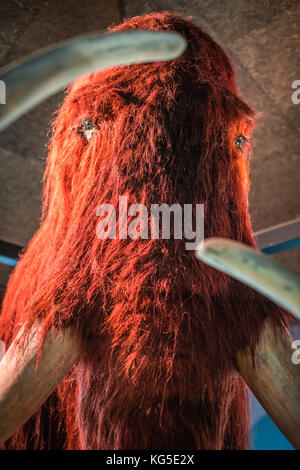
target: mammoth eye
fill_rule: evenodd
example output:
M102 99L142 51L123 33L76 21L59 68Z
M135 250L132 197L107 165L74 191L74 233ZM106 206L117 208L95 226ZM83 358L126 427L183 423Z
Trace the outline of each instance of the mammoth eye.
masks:
M96 128L97 128L95 123L89 118L86 118L81 120L79 125L77 129L77 132L88 141L92 138L95 132Z
M240 134L235 141L235 144L238 150L243 151L245 147L248 143L249 142L248 138L241 134Z

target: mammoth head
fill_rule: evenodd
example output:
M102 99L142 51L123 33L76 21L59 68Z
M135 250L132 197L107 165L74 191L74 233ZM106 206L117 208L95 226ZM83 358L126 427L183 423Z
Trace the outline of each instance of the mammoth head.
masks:
M124 355L142 315L132 315L132 324L128 319L131 313L156 310L142 296L149 289L149 280L159 270L165 289L155 304L169 299L181 306L186 300L179 287L189 284L192 294L200 294L204 280L215 278L210 291L205 293L207 304L221 292L227 293L232 286L227 276L200 265L194 256L185 254L180 241L170 248L179 264L172 263L173 279L169 276L170 265L163 263L164 255L171 245L164 241L145 244L116 240L99 240L96 236L96 211L99 204L116 201L124 191L133 202L141 202L147 206L154 202L171 204L178 200L182 203L205 203L206 237L215 236L230 238L254 246L248 208L249 172L248 164L249 140L256 115L239 96L232 65L223 50L206 34L194 25L178 16L165 13L134 18L110 30L109 34L82 39L60 46L6 70L2 77L8 85L7 98L8 106L0 117L2 128L50 93L79 75L71 86L55 120L45 176L43 216L41 226L15 271L6 295L4 308L11 313L0 321L7 324L7 340L13 342L0 364L0 440L5 440L30 417L52 392L89 345L88 339L99 330L98 312L104 315L106 327L111 328L115 349L127 325ZM284 353L289 338L283 329L278 344L274 339L274 326L268 324L257 350L257 367L252 367L252 351L234 352L242 374L266 404L271 393L279 424L294 443L300 443L295 434L297 420L291 411L299 397L299 382ZM279 369L291 384L288 393L290 406L287 414L282 410L283 394L278 375ZM117 329L113 322L121 310L124 321ZM21 84L16 80L22 70L30 79ZM147 280L141 265L150 266ZM136 283L130 293L126 287L129 281ZM260 367L267 354L269 367ZM13 332L8 326L13 320L16 326ZM186 267L192 275L186 280Z

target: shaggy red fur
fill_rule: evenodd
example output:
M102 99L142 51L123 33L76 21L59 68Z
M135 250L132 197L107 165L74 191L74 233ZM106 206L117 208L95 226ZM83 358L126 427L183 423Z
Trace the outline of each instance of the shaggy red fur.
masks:
M23 323L29 329L37 318L42 319L45 334L50 327L64 328L68 324L75 324L82 337L82 359L45 404L27 424L6 443L6 448L131 449L242 449L248 447L248 403L246 386L235 369L235 352L248 346L254 350L266 315L278 326L284 322L285 312L251 289L198 261L193 252L185 251L185 240L99 240L96 235L96 208L103 203L117 204L119 195L127 195L130 203L143 203L149 208L152 203L205 204L205 235L229 238L254 246L248 210L248 175L247 150L242 151L234 144L239 134L249 135L255 117L254 113L238 96L233 68L223 50L206 34L193 24L178 16L164 12L135 17L109 30L142 29L177 31L187 39L188 47L182 57L172 61L118 67L85 75L72 84L55 121L44 181L44 198L42 222L10 279L3 305L0 323L1 337L9 344ZM80 131L82 119L90 119L95 127L94 135L87 141Z

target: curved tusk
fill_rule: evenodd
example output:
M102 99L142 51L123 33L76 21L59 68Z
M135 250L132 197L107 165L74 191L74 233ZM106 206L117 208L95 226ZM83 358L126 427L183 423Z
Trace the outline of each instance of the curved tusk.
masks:
M80 347L79 337L69 328L62 333L50 332L46 335L39 364L37 363L41 334L41 326L29 334L23 346L20 345L21 331L13 342L0 363L0 442L4 442L27 421L50 395L65 376L79 357Z
M196 255L198 259L226 273L239 280L260 292L289 311L300 320L300 276L282 265L248 246L242 244L235 241L215 238L211 238L206 240L202 246L196 250Z
M241 375L253 393L260 402L274 422L290 442L296 449L300 449L300 354L293 350L291 337L285 329L275 330L269 320L266 320L264 330L259 343L256 348L254 356L254 365L251 352L248 350L242 353L238 353L237 358L238 367ZM292 361L292 354L298 354L298 361Z
M95 34L71 40L42 50L15 64L10 65L0 73L0 80L6 84L6 104L0 107L0 131L33 107L71 82L78 76L95 70L119 65L168 60L176 58L182 54L186 47L186 41L179 34L163 31L132 30L113 33Z
M237 364L241 375L274 422L295 448L300 449L300 354L294 351L291 337L285 329L279 329L275 330L270 321L266 320L264 330L255 351L254 362L250 349L237 353ZM208 264L232 276L257 290L293 313L296 317L300 318L300 277L280 264L245 245L231 240L213 238L205 241L203 245L195 252L198 258ZM298 355L297 360L291 361L294 356Z

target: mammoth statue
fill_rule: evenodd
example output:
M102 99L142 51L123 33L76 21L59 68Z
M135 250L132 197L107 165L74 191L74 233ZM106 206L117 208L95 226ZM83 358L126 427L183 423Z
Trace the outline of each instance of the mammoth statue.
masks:
M300 448L300 370L291 361L291 340L287 331L292 314L299 315L299 277L259 253L256 249L248 208L250 136L255 122L255 113L239 96L233 66L222 48L208 35L191 22L178 15L162 12L133 18L109 29L108 33L81 38L44 51L4 70L0 77L7 85L7 104L1 107L0 128L4 128L44 98L72 81L54 122L44 178L42 219L38 230L23 253L8 283L0 318L0 337L9 349L0 363L0 440L4 449L244 449L249 447L248 384L271 417L294 446ZM99 205L108 204L116 206L119 196L125 196L132 206L203 204L205 239L196 251L186 250L184 237L155 238L138 236L132 237L98 237Z

